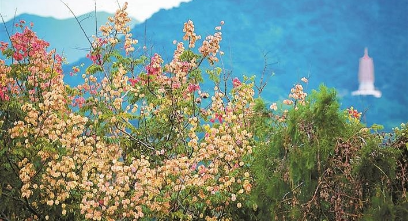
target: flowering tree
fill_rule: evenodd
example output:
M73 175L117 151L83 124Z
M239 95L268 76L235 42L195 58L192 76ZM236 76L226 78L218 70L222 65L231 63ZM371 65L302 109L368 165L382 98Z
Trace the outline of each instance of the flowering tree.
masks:
M2 43L1 50L11 62L0 61L1 97L1 149L2 175L1 217L11 219L17 217L35 219L81 219L106 220L152 218L183 219L225 219L232 216L231 212L243 205L252 185L252 178L245 160L252 152L252 135L247 129L252 112L253 98L253 84L247 80L241 81L237 78L230 81L231 91L215 82L211 91L202 91L203 76L200 66L206 59L211 64L209 72L214 80L223 70L214 66L220 53L221 26L216 27L216 33L205 38L196 52L194 48L201 36L195 34L193 22L189 21L184 24L183 42L175 42L176 46L173 58L167 65L158 53L148 59L145 47L138 47L130 32L125 4L101 29L102 36L95 36L88 58L92 59L92 64L82 74L84 82L73 89L64 83L61 65L62 59L53 51L47 52L48 43L37 38L34 32L21 22L22 31L10 37L11 44ZM75 67L72 72L80 75L80 68Z

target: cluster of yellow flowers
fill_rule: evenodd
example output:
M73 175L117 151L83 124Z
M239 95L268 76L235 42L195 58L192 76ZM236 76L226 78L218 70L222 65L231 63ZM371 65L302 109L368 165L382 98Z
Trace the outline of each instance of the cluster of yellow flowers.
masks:
M132 52L136 49L132 46L138 43L138 40L132 39L132 35L130 32L130 27L128 24L131 20L126 11L128 4L126 1L124 5L121 9L117 10L114 17L109 17L108 22L104 25L100 27L100 31L101 31L103 36L106 38L106 42L108 42L114 45L119 42L117 34L121 34L125 35L124 48L127 55ZM94 46L94 48L98 47L100 40L96 39Z
M216 57L217 53L223 54L224 53L220 51L220 43L222 39L221 26L217 26L216 29L217 32L213 35L211 35L207 36L203 42L202 46L199 49L200 53L205 57L207 57L211 65L218 61L218 58ZM221 21L220 25L224 25L224 21Z
M5 61L0 59L0 87L5 87L11 85L9 84L14 85L14 81L16 81L12 78L7 76L7 73L10 73L11 69L11 67L10 66L6 66Z
M189 48L194 48L197 40L201 39L201 36L196 34L194 31L194 25L192 21L190 20L185 23L184 24L183 32L185 33L183 37L183 40L188 40L189 42Z

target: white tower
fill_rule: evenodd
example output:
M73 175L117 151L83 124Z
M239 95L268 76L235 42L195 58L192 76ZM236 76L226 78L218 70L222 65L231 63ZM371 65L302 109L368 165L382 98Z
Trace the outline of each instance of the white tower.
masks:
M359 71L358 75L359 81L359 87L357 91L353 91L352 94L353 96L358 95L372 95L378 98L382 96L381 91L375 89L374 84L375 79L374 78L374 68L373 59L368 56L368 49L366 48L365 47L364 56L360 58L359 67Z

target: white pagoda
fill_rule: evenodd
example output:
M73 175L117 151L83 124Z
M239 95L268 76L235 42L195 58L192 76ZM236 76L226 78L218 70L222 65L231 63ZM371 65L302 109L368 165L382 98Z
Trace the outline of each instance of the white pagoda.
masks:
M360 58L359 67L358 77L359 81L359 87L357 91L353 91L352 94L353 96L358 95L373 95L373 96L378 98L382 95L381 91L375 89L374 84L375 79L374 78L374 66L373 59L368 56L368 49L366 48L365 47L364 56Z

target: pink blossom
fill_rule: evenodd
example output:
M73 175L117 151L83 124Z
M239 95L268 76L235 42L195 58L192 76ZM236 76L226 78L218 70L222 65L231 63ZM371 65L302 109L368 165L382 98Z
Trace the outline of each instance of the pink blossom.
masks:
M181 83L179 82L173 82L171 86L172 86L172 89L177 89L181 87Z
M197 84L190 84L188 87L188 91L191 93L196 92L194 91L200 90L200 86Z
M207 168L203 165L200 165L198 168L199 171L197 171L201 174L203 174L207 172Z
M72 67L72 72L70 72L70 76L72 76L79 72L80 70L77 66L73 66L75 67Z
M82 104L85 104L85 99L82 97L77 97L79 98L75 98L73 102L73 105L74 107L77 106L80 108L84 105Z
M16 52L16 53L13 54L13 58L18 61L24 60L23 59L23 55L21 54Z
M282 102L287 105L292 105L293 103L293 101L291 100L286 99Z
M187 62L183 62L182 65L181 70L184 72L188 72L189 70L191 65L189 65L191 64Z
M132 78L128 80L131 84L132 86L136 86L134 85L137 84L140 80L140 78L135 78L137 79Z
M94 64L100 65L102 64L101 59L100 61L101 55L98 53L90 53L92 54L87 54L86 57L90 59Z
M193 171L197 169L197 163L193 163L192 167L191 165L191 170L193 170Z
M7 49L8 45L8 43L2 42L0 42L0 50L3 52Z
M222 123L223 122L222 117L223 116L217 113L215 113L215 117L211 119L210 120L211 123L214 123L216 119L217 121L218 119L219 123Z
M0 90L0 100L7 101L9 100L9 96L5 93L7 93L7 87L1 87Z
M160 66L163 61L161 57L156 53L151 59L151 61L149 65L147 65L145 69L146 69L148 75L158 75L162 73L162 69L161 66Z
M233 86L234 88L238 87L242 84L240 80L238 78L234 78L233 81Z

